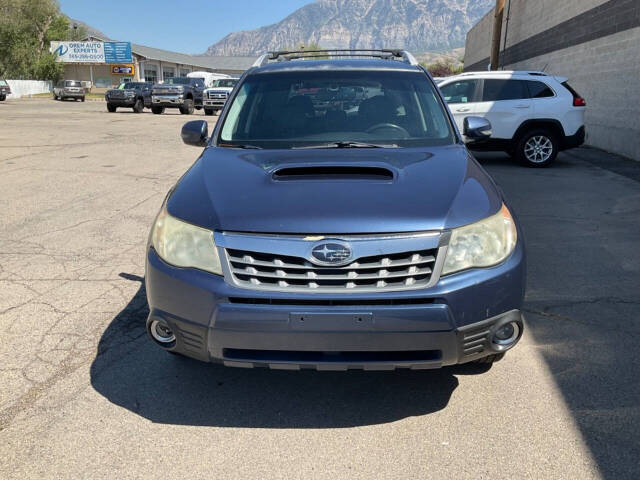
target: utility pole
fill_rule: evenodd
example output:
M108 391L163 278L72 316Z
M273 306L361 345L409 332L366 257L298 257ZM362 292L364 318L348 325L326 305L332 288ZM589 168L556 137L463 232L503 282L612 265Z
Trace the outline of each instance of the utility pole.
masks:
M496 0L493 31L491 47L490 66L490 70L497 70L499 67L499 58L501 38L502 26L505 0Z

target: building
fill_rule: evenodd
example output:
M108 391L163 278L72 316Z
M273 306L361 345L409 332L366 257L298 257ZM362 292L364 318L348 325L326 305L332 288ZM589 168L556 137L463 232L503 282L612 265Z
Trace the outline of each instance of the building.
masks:
M203 71L233 75L240 75L254 63L257 57L216 57L191 55L154 48L136 44L130 44L131 56L131 62L115 63L102 62L98 63L76 63L68 61L64 63L65 67L64 78L91 82L93 91L100 92L127 80L156 82L162 82L171 77L184 76L193 71ZM94 36L83 39L83 42L99 42L110 41Z
M640 118L637 109L640 87L640 0L569 0L562 2L555 0L506 0L502 29L500 60L501 70L543 70L548 73L568 77L570 83L587 101L586 121L587 133L587 144L640 161ZM466 41L465 71L488 70L494 14L493 9L469 31Z

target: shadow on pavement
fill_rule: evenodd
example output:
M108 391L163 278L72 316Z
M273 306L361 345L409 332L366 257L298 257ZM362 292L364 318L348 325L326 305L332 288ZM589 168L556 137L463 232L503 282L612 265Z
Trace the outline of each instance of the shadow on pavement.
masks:
M560 155L555 166L545 169L524 168L499 155L483 154L476 156L502 188L521 222L527 242L528 266L528 285L525 306L527 324L603 476L610 479L639 478L640 436L640 226L640 182L622 172L639 172L640 164L629 160L623 166L619 158L609 166L607 154L589 149L576 149Z
M366 372L321 372L309 371L291 372L262 369L239 369L204 363L168 354L147 339L144 326L148 311L143 284L132 300L113 320L101 338L97 355L91 367L91 380L93 387L110 401L156 423L207 426L271 428L335 428L387 423L407 417L428 414L445 408L458 384L457 375L484 373L491 367L484 365L470 365L433 371ZM140 277L121 274L125 278L142 282Z

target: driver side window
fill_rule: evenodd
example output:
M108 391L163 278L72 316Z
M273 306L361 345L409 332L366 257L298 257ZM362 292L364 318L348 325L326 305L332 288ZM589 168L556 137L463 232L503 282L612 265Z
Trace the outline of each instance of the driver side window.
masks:
M477 80L459 80L461 81L456 81L441 87L440 89L445 99L448 104L457 104L473 102L478 82Z

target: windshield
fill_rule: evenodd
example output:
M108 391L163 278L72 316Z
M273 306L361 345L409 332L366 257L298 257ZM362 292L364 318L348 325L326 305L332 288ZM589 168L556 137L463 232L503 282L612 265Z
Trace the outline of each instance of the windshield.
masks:
M174 78L169 78L165 80L165 84L186 85L190 84L192 80L191 78L183 77L172 77Z
M65 86L68 87L81 87L81 82L77 81L72 81L70 80L65 82Z
M143 83L135 82L128 82L126 83L125 83L123 88L126 90L131 89L135 89L139 87L142 87L146 84Z
M344 145L352 142L400 147L445 145L454 143L455 136L443 105L433 87L423 73L384 71L314 71L259 74L247 77L235 96L226 116L217 142L221 146L246 146L268 148L326 147L334 143Z
M7 84L8 83L4 80L1 80L0 78L0 86L6 86Z
M216 80L213 84L213 87L220 87L233 88L238 81L237 79L218 79L220 80Z

